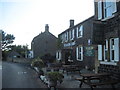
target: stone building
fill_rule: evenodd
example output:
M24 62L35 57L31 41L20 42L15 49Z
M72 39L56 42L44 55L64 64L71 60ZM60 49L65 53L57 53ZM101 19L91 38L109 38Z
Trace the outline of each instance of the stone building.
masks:
M2 40L2 30L0 30L0 61L2 61L2 44L1 46L2 42L1 44Z
M93 31L93 35L94 39L93 37L94 44L98 45L98 50L99 70L112 72L120 72L120 1L118 0L114 0L114 3L113 1L111 2L106 1L108 0L104 0L104 2L101 0L97 0L95 3L95 20L93 25L94 29Z
M47 54L52 55L50 56L55 56L55 55L57 48L57 39L54 35L49 32L49 28L48 24L46 24L45 29L45 31L40 33L38 36L34 37L31 43L31 48L33 52L33 57L35 58L45 56Z
M93 32L93 26L94 16L91 17L76 25L74 25L74 20L70 20L70 27L66 30L58 35L58 38L60 42L61 42L59 46L59 50L56 53L56 59L58 60L62 60L60 61L65 62L65 64L70 64L71 62L75 64L77 64L84 68L94 69L95 67L95 55L96 45L93 45L92 42L93 38L92 40Z

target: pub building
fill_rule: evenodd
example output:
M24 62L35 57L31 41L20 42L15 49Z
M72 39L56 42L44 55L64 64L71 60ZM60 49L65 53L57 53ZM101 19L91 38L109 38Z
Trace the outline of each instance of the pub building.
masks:
M66 64L76 64L80 66L82 67L80 68L85 68L93 70L94 68L95 70L95 54L96 46L98 45L94 45L92 44L93 40L92 42L93 38L92 40L93 36L92 38L93 30L93 26L94 16L91 17L76 25L74 25L74 20L70 20L70 24L69 28L64 31L58 35L59 45L58 45L59 47L56 53L56 58L57 60L62 62Z
M111 0L95 0L95 20L93 24L93 44L98 45L98 60L99 62L98 67L99 71L115 73L113 72L120 72L120 1L118 0L112 0L112 2L107 2Z

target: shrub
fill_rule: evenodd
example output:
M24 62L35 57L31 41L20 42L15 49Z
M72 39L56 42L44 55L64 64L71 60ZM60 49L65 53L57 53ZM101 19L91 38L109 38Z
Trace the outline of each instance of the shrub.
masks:
M34 59L31 64L32 64L33 67L37 67L40 68L44 67L44 62L39 58L35 59Z
M59 81L61 84L64 77L62 73L56 72L48 72L47 74L50 81L54 81L55 82Z

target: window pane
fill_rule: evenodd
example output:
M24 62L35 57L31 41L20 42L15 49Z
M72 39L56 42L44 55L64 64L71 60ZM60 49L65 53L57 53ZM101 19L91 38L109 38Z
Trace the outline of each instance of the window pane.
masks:
M98 3L98 19L102 19L102 2L100 0Z
M112 50L112 60L114 60L114 50Z

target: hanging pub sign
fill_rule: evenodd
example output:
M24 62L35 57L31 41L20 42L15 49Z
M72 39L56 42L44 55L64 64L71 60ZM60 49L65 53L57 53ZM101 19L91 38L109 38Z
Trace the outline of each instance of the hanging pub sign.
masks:
M92 46L87 46L89 47L85 47L85 56L94 56L94 47Z

